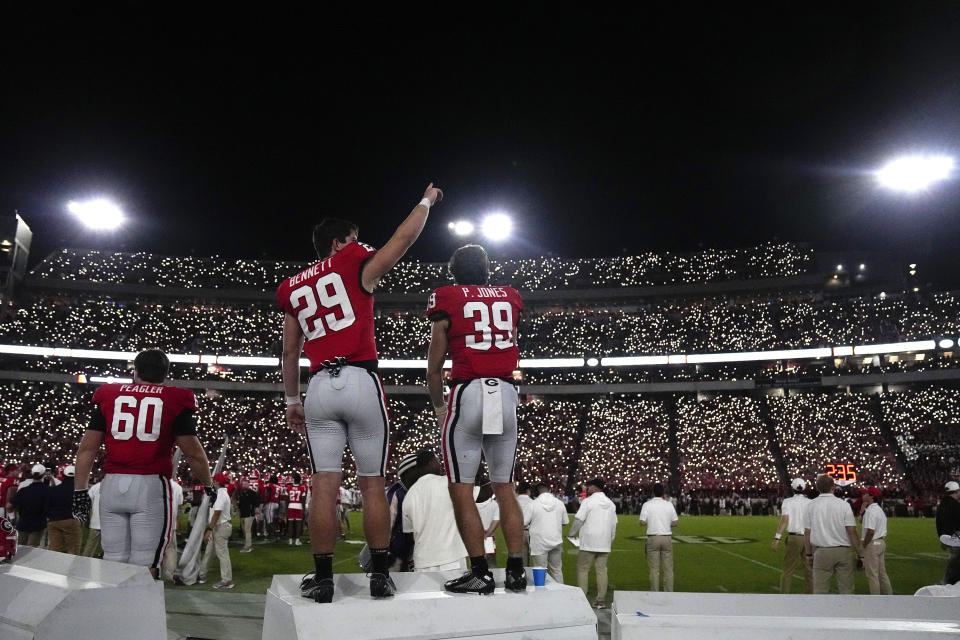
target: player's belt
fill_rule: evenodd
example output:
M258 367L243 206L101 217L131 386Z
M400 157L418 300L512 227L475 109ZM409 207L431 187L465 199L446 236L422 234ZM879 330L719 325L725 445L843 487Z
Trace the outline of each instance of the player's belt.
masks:
M332 360L326 360L316 369L310 372L311 376L325 370L329 372L332 377L336 377L340 375L343 367L348 366L358 367L376 373L378 370L378 360L350 361L343 357L337 357Z
M478 378L464 379L453 379L448 382L448 385L451 387L462 384L467 384L475 380L479 380L484 377L476 377ZM501 377L497 377L497 379L510 384L517 387L517 382L511 378Z

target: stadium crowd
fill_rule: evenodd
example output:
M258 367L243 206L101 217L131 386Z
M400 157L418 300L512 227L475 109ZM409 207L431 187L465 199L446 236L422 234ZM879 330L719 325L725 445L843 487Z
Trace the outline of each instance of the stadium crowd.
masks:
M566 487L573 469L578 477L604 477L613 495L635 492L676 473L682 491L730 492L765 491L779 482L764 415L766 410L789 477L812 477L828 464L853 464L860 480L902 495L909 488L894 451L883 434L883 424L888 425L905 460L915 493L931 495L960 469L960 437L956 432L960 390L937 386L881 394L804 393L787 396L725 395L698 400L688 394L669 399L638 396L527 397L517 411L522 428L517 465L518 480L540 479L558 488ZM94 385L19 381L0 384L0 460L25 464L39 462L51 468L70 460L89 419ZM283 426L283 400L274 394L208 391L199 397L198 429L203 445L217 454L226 434L232 436L226 464L231 468L306 469L307 461L300 437ZM392 459L436 445L437 426L425 395L392 395L388 398ZM677 458L675 469L670 460L668 435L675 422ZM348 486L353 486L352 463L348 459Z
M531 311L523 315L518 327L524 357L601 356L748 351L891 342L953 336L960 334L960 298L950 291L920 296L873 298L853 297L824 300L813 294L780 301L752 298L669 299L646 304L587 309ZM107 296L41 296L26 302L0 319L0 343L129 351L155 346L174 353L209 353L244 356L277 356L282 315L270 303L221 303L139 299L123 300ZM381 358L424 359L430 324L419 310L412 312L381 313L375 321Z
M493 284L508 284L520 290L552 290L560 288L633 287L753 279L790 277L807 273L813 265L812 249L789 243L769 243L755 247L731 250L713 249L690 254L658 253L651 252L634 256L569 260L546 258L507 261L492 264ZM121 253L64 249L49 256L33 269L32 274L41 278L193 289L256 289L272 292L281 280L309 266L307 262L234 260L217 257L174 257L145 253ZM434 288L449 283L445 264L404 261L383 278L380 291L401 293L427 293Z
M904 475L898 468L894 454L885 442L876 413L871 410L872 397L864 395L830 394L811 393L781 397L768 397L768 405L777 440L787 464L787 472L790 477L812 477L822 472L826 464L854 464L859 471L859 482L902 489L904 485Z

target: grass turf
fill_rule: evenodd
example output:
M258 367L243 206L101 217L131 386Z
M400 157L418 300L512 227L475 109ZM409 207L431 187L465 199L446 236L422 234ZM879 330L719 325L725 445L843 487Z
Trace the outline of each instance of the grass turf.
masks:
M769 548L778 522L778 517L744 516L681 516L675 535L674 557L676 591L707 592L773 593L778 591L784 544L775 552ZM889 518L886 566L895 594L912 594L921 586L940 583L948 555L940 549L932 519ZM309 545L289 546L286 542L255 544L253 553L239 554L241 543L236 537L239 523L235 520L230 550L236 591L264 594L274 574L302 574L312 571L313 562ZM637 516L621 515L616 537L608 563L609 583L608 601L614 590L648 590L649 584L641 529ZM351 513L352 534L336 544L334 572L341 573L360 571L355 559L362 546L361 513ZM564 574L566 584L576 584L576 550L565 541ZM206 589L219 580L218 560L213 556L207 584L185 587L167 586L174 589ZM856 575L856 594L870 593L861 569ZM498 559L500 567L505 565L505 545L498 529ZM802 571L794 577L794 593L802 592ZM590 597L594 595L594 577L591 571Z

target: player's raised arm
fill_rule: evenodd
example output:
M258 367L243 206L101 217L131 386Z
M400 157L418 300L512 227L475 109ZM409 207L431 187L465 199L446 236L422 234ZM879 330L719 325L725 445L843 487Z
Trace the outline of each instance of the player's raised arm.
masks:
M375 289L381 279L403 256L418 238L426 222L431 207L442 200L443 194L441 190L434 187L430 182L421 201L411 212L396 230L388 242L364 265L361 275L362 286L366 291L371 292Z

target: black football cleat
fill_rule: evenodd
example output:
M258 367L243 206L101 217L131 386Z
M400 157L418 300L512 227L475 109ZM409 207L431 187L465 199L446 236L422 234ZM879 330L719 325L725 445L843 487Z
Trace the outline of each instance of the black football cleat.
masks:
M300 586L302 597L311 599L318 603L328 603L332 602L334 591L334 583L332 579L325 579L317 580L313 572L304 576Z
M516 574L513 573L508 570L505 575L505 582L504 584L505 590L515 592L525 592L527 585L526 573L523 570Z
M488 572L482 576L475 575L472 571L468 571L459 578L446 582L444 586L446 591L453 593L473 593L481 595L490 595L494 593L495 588L495 584L492 573Z
M396 587L391 577L388 574L370 573L370 593L372 598L388 598L393 596L396 592Z

